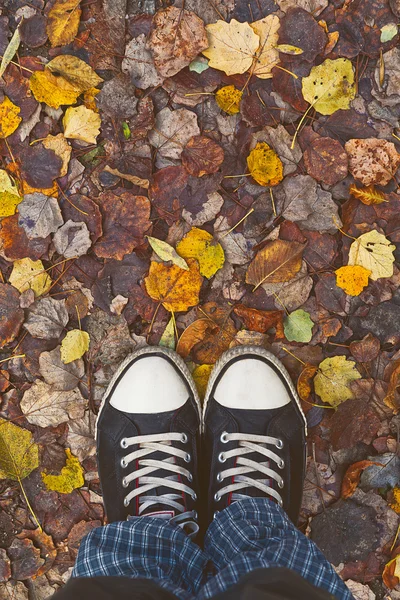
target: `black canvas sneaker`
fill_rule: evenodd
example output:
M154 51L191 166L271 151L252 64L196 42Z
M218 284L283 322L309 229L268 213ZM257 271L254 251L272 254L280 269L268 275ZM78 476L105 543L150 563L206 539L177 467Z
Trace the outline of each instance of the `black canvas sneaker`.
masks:
M289 375L282 363L271 353L261 348L241 346L226 352L216 364L211 374L205 399L204 410L205 459L210 468L208 493L209 523L215 514L237 500L252 497L268 497L283 507L292 521L296 524L300 510L306 462L306 421L296 391Z
M197 473L199 424L200 420L200 404L193 380L183 360L174 352L165 348L145 347L135 352L123 361L109 385L102 402L96 425L97 452L98 466L105 508L109 522L124 520L131 516L156 516L171 520L184 528L189 535L193 536L198 532L197 501L198 480Z

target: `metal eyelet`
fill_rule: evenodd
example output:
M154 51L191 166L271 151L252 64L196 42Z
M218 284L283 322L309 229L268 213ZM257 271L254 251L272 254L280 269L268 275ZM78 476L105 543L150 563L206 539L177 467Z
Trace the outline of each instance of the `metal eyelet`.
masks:
M228 443L229 440L227 438L228 433L225 431L221 434L220 439L220 441L223 443Z
M222 482L223 479L222 474L223 473L219 472L216 477L217 481L218 482Z
M187 477L188 481L191 482L193 481L193 477L191 473L189 473L189 475Z
M217 502L221 499L220 495L217 493L215 493L214 497L214 501Z
M282 477L278 483L278 486L281 490L284 486L284 479L283 481Z
M283 507L283 501L284 500L280 499L278 501L279 506L282 507Z
M198 494L194 493L191 495L192 500L195 501L197 500L197 495Z
M126 478L123 478L122 481L122 485L124 488L128 487L129 483L126 480Z
M194 520L198 520L198 515L197 511L193 511L193 518Z
M191 461L191 455L188 453L187 453L184 458L184 460L187 464L188 463Z
M278 466L281 470L282 469L285 467L285 462L282 458L278 464Z
M188 436L184 433L182 433L181 443L182 442L184 444L186 444L188 441Z
M122 438L120 442L120 444L121 448L126 449L127 447L127 442L126 438Z
M120 462L120 464L122 468L126 468L127 466L127 464L124 458L122 458Z
M218 515L220 511L215 511L213 515L213 519L215 519L217 515Z
M123 505L124 504L125 507L128 507L129 505L129 501L126 496L124 499Z
M284 444L282 440L280 438L276 444L276 448L281 449L283 448Z
M220 463L224 463L226 461L226 457L225 457L224 453L221 452L218 456L218 460Z

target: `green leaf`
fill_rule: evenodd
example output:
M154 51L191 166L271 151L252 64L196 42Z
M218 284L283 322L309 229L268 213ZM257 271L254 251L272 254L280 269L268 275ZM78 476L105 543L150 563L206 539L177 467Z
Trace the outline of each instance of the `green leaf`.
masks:
M175 317L172 315L161 337L159 344L161 346L169 348L175 350L175 328L174 323Z
M7 67L10 63L17 51L19 47L21 39L20 38L19 28L17 27L3 55L2 60L0 66L0 77L2 77Z
M84 483L83 469L77 457L73 455L68 447L65 451L66 455L66 464L62 469L60 475L49 475L42 471L42 478L45 485L48 490L66 494L71 493L74 489L82 487Z
M177 266L184 270L190 270L185 260L180 256L178 254L174 248L167 243L154 237L146 236L153 250L159 258L164 261L170 261Z
M386 25L385 25L381 28L381 32L380 41L383 43L390 41L396 36L398 32L398 28L396 24L394 23L390 23Z
M311 319L309 313L301 309L297 309L284 319L284 333L287 340L306 343L312 340L312 330L314 323Z
M12 479L20 482L39 466L39 449L36 443L34 443L32 434L31 432L3 419L0 419L0 479Z
M127 122L123 121L125 122L122 122L122 129L124 137L127 140L129 140L131 136L131 131L129 126Z
M208 61L207 59L200 57L196 57L189 65L189 70L201 74L201 73L209 68Z

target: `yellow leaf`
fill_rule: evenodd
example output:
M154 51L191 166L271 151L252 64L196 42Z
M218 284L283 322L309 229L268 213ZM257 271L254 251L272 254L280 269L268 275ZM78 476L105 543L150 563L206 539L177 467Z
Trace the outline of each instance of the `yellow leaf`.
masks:
M206 25L206 27L209 43L209 47L202 52L209 60L209 66L223 71L228 75L244 73L252 66L254 56L260 44L260 38L248 23L241 23L234 19L228 23L220 19L215 23Z
M399 553L385 565L382 575L383 583L390 589L395 588L400 582L400 553Z
M100 90L99 90L95 88L90 88L89 90L85 91L83 98L83 100L85 107L95 112L99 112L98 109L95 99L96 95L100 93Z
M393 495L392 502L388 505L398 514L400 514L400 487L397 487L397 486L393 489L392 494Z
M323 360L319 365L318 372L315 376L314 381L315 392L320 396L323 401L334 407L336 407L347 399L353 398L353 393L349 386L351 382L361 378L361 374L356 370L356 364L343 356L337 356Z
M76 104L80 91L76 89L65 79L62 76L56 77L50 70L46 69L43 71L37 71L32 74L29 81L30 88L35 98L39 102L44 102L49 106L56 109L63 105L67 105Z
M83 469L77 457L74 456L69 448L65 449L66 457L66 465L61 469L61 473L58 475L52 475L42 472L42 479L47 489L47 490L65 494L71 493L75 489L82 487L84 483Z
M303 53L303 50L300 48L292 45L286 44L279 44L274 47L278 50L278 51L285 54L294 55L299 55Z
M22 197L19 196L18 188L13 182L8 174L5 170L0 170L0 217L6 217L15 214L16 206L22 201Z
M2 77L7 67L10 63L17 51L19 47L21 40L19 30L19 25L13 35L8 45L3 54L0 66L0 78Z
M213 365L203 364L205 365L199 365L194 368L192 375L194 380L201 400L204 400L205 395L207 388L208 382L211 372L213 368Z
M218 106L228 114L230 115L237 114L240 109L240 103L242 96L243 92L239 90L233 85L221 87L216 93L215 96Z
M146 236L153 250L161 260L166 261L172 261L172 263L185 270L190 270L186 262L182 257L178 255L175 249L166 242L150 236Z
M32 261L29 257L14 261L13 265L13 269L9 279L9 283L18 289L21 293L29 289L33 290L36 297L43 295L50 289L52 283L51 279L44 269L42 260Z
M360 235L352 244L349 253L348 265L358 265L366 268L371 272L370 279L375 280L385 277L391 277L393 274L393 267L394 259L393 252L396 248L384 235L375 230Z
M89 348L90 337L88 333L79 329L75 329L68 332L62 341L60 350L62 363L67 364L82 357Z
M11 479L20 481L29 475L35 469L39 466L39 450L37 444L34 443L32 434L31 432L3 419L0 419L0 479Z
M355 265L357 266L343 266L335 271L336 277L336 282L337 286L344 290L349 295L354 296L358 296L368 284L368 279L372 272L362 266Z
M22 181L21 183L22 191L23 195L32 194L37 192L40 193L44 194L44 195L53 197L58 198L58 190L59 190L58 186L56 182L53 183L53 187L49 188L35 188L29 185L26 181Z
M272 77L272 69L280 62L279 53L276 47L279 37L278 31L280 26L279 18L275 15L268 15L262 19L250 24L250 26L260 38L260 44L253 62L252 73L259 78L264 79Z
M101 120L100 115L89 109L84 106L80 106L76 108L68 108L63 118L64 136L67 138L80 140L89 143L96 144L96 138L100 131Z
M375 189L373 185L360 189L354 184L351 184L349 189L352 196L357 198L366 205L380 204L384 202L389 202L386 198L384 193L379 190Z
M72 150L72 148L67 141L62 133L60 133L55 136L49 134L42 142L45 148L53 150L57 156L61 158L63 162L62 167L60 174L60 177L66 176L67 172Z
M56 0L48 15L48 19L46 31L52 47L66 45L73 41L78 31L81 13L81 9L79 8L80 0Z
M4 100L0 104L0 139L6 138L12 134L18 127L22 120L23 119L19 116L20 108L11 102L7 96L4 96Z
M258 142L255 148L252 150L247 158L247 165L254 180L259 184L263 186L274 186L281 182L283 178L283 166L281 161L276 152L265 142Z
M330 115L340 109L344 110L350 108L350 102L355 98L354 76L353 67L351 61L345 58L340 58L335 60L326 59L322 64L312 67L310 74L302 79L302 91L304 99L312 105L315 110L324 115Z
M175 349L175 318L173 314L168 322L162 335L159 342L159 345L168 348Z
M210 278L223 266L225 259L223 248L218 242L216 242L211 234L204 230L194 227L186 235L177 245L176 249L179 255L186 259L195 258L199 263L201 275Z
M172 312L186 311L189 307L196 306L199 302L199 293L203 279L200 274L197 261L190 259L188 261L189 271L184 270L175 265L170 266L162 263L151 262L149 273L145 280L145 284L146 290L150 297L162 303L165 308Z
M52 72L62 76L73 88L82 93L94 88L104 80L97 75L90 65L75 56L69 55L59 55L46 64L46 68Z

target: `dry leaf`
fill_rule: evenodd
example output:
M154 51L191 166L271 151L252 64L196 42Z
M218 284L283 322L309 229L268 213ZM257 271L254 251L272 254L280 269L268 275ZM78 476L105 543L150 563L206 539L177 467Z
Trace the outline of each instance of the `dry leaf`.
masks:
M350 387L351 382L361 378L361 374L357 370L356 365L353 361L347 360L346 356L333 356L335 357L325 359L319 364L318 371L314 379L314 385L315 391L321 398L325 402L336 408L340 404L345 401L354 397L354 395Z
M286 282L293 278L300 269L302 265L302 255L305 245L297 242L291 242L277 239L268 243L263 249L259 251L246 272L246 282L254 285L253 291L264 283L271 283Z
M41 260L33 261L29 257L14 261L13 265L13 269L8 282L18 289L21 293L29 289L33 290L36 297L40 296L48 292L51 287L52 283L51 279L45 270Z
M46 238L50 233L54 233L63 224L63 220L60 208L57 199L40 193L26 194L19 206L19 216L18 223L24 230L26 235L29 239L42 238Z
M363 460L355 463L349 466L346 471L343 477L342 485L341 490L341 497L345 499L351 497L354 493L357 487L364 469L372 465L380 465L380 463L375 462L368 460Z
M75 89L81 93L85 92L99 85L104 80L97 75L90 65L77 57L72 55L59 55L46 64L46 68L52 72L62 76Z
M11 102L6 95L3 100L0 104L0 139L6 138L12 134L18 127L22 120L23 119L19 116L20 108Z
M260 38L248 23L240 23L235 18L228 23L220 19L215 23L206 26L209 45L207 49L203 50L203 54L209 59L209 66L223 71L228 75L243 73L249 69L253 62L253 58L260 44Z
M132 184L145 189L149 188L150 183L148 179L142 179L134 175L122 173L118 169L114 169L106 165L103 170L104 171L131 182Z
M165 158L179 159L182 153L183 148L192 137L200 134L200 130L197 122L197 115L193 112L184 108L172 110L168 107L164 107L157 115L154 129L150 131L148 136L150 144L158 149L158 153Z
M156 70L151 52L147 46L147 35L142 34L132 40L125 46L125 57L122 62L121 68L123 73L129 74L133 84L140 89L146 89L150 87L155 87L163 83L163 79Z
M274 186L281 182L283 178L283 165L280 159L274 150L269 145L264 142L258 142L255 148L250 153L247 158L247 165L254 180L262 186Z
M185 311L189 308L198 304L199 300L199 293L203 279L200 274L197 261L190 259L187 262L190 270L184 270L175 265L169 266L162 263L151 262L149 273L145 280L145 284L146 290L150 297L162 303L165 308L170 311L175 312Z
M67 444L70 446L72 453L82 461L96 453L95 430L95 417L91 411L87 411L83 418L71 421L68 424Z
M365 139L352 139L346 142L345 149L349 157L349 169L352 175L364 185L367 186L374 184L386 185L391 181L400 165L400 154L398 153L394 144L383 139L371 138Z
M212 331L219 330L219 328L217 324L206 318L197 319L188 326L183 332L178 340L177 351L183 358L189 357L190 353L194 346L209 336Z
M39 466L39 450L38 445L34 443L33 436L31 432L16 425L11 422L0 419L0 479L10 479L20 481L26 477L35 469Z
M224 151L220 145L210 138L199 135L191 138L187 143L181 155L183 165L190 175L197 177L202 177L203 175L217 173L224 160Z
M52 47L68 45L69 43L73 41L78 31L81 13L82 12L79 6L81 0L56 0L56 1L49 12L47 26L46 30Z
M0 170L0 218L14 215L18 205L22 200L19 194L18 188L13 182L8 174L5 170Z
M204 230L193 227L186 235L176 246L176 252L185 259L194 258L198 261L200 269L200 274L208 278L212 277L223 265L225 261L224 252L221 245L215 240L211 234Z
M372 185L362 189L359 189L355 184L351 184L349 188L351 195L359 199L363 204L368 205L373 205L380 204L384 202L388 202L384 193L379 190L375 189Z
M178 255L175 249L166 242L150 236L146 236L153 250L161 260L166 261L170 261L182 269L189 270L189 268L186 262L182 257Z
M48 68L43 71L37 71L32 74L29 81L30 88L35 98L39 102L44 102L49 106L56 109L63 105L68 105L75 104L81 92L77 89L61 76L55 76Z
M49 352L42 352L39 357L39 370L46 383L58 391L69 391L75 389L82 380L85 373L85 368L84 361L79 359L66 365L61 361L60 347L58 346Z
M18 50L20 43L21 39L19 29L19 25L15 30L11 39L3 53L3 54L0 66L0 78L2 78L5 71L7 67L10 63Z
M321 114L326 115L330 115L339 110L349 109L351 100L355 98L354 76L353 67L351 61L345 58L340 58L335 60L326 59L322 64L312 67L310 74L302 79L302 91L304 99L311 104L312 107Z
M250 26L260 38L259 47L253 62L251 71L256 76L262 79L272 78L272 70L280 61L277 47L279 36L278 32L280 25L279 18L275 15L270 14L262 19L251 23Z
M283 321L284 311L263 311L248 307L242 304L238 304L234 309L234 311L242 320L247 330L265 333L271 328L275 328L276 332L276 339L284 339Z
M76 329L69 331L62 341L60 349L61 360L65 365L81 358L89 348L90 338L88 333L79 329Z
M358 296L368 284L368 280L371 274L371 271L359 265L353 266L348 265L340 268L335 271L336 277L336 285L345 291L347 295Z
M96 144L96 139L100 132L101 119L100 115L82 105L82 106L67 109L63 118L64 135L66 138L75 139L92 144Z
M195 382L197 390L199 394L200 400L203 401L206 393L208 381L212 370L213 369L213 365L204 364L196 366L192 373L192 376Z
M399 553L385 565L382 575L383 583L390 589L395 588L400 582L400 550Z
M311 381L318 369L315 365L306 364L299 376L297 383L297 391L302 401L308 401L311 394Z
M240 103L242 98L243 92L235 87L234 85L229 85L221 88L216 92L215 97L217 103L220 108L229 115L233 115L239 113L240 109Z
M25 392L21 401L20 406L22 411L29 423L43 427L56 426L71 419L80 418L83 416L85 408L85 402L79 390L77 389L70 391L58 391L42 381L36 380L34 384Z
M58 338L63 331L69 320L69 316L65 304L65 300L57 300L53 298L44 298L36 302L29 312L28 317L24 324L25 329L34 337L42 339L49 339Z
M70 449L65 449L66 457L66 465L61 469L61 473L58 475L53 475L42 472L42 479L47 490L65 494L69 494L75 489L82 487L85 483L83 474L84 472L77 457L73 456Z
M393 274L393 264L395 260L393 253L396 249L395 245L391 244L389 240L382 234L375 230L372 230L360 236L351 244L348 262L349 265L358 265L363 267L371 272L370 277L373 281L383 277L391 277Z
M66 175L68 171L68 167L72 152L72 148L65 138L63 134L59 133L57 136L49 135L41 142L45 148L53 150L61 159L63 164L60 173L60 178Z
M20 295L14 286L4 283L0 283L0 346L1 348L14 340L17 335L24 320L24 312L20 306Z
M92 243L90 237L90 233L85 222L76 222L69 219L63 226L58 229L53 238L53 243L55 248L58 253L66 258L71 258L80 256L86 254Z

